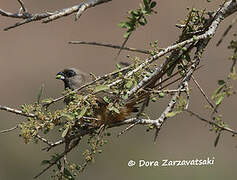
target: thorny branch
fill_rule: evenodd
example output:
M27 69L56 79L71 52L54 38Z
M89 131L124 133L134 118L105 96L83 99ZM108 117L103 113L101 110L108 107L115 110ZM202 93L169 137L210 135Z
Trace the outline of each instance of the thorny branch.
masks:
M184 110L187 112L192 116L192 115L199 119L200 120L207 123L211 125L215 125L213 126L217 127L222 130L225 131L232 133L234 135L236 135L237 133L237 131L234 130L228 127L222 126L218 124L213 121L208 120L202 117L196 113L195 113L190 110Z
M75 20L77 20L82 14L85 10L91 7L93 7L97 5L111 1L113 0L86 0L83 2L77 5L67 8L60 10L59 10L52 12L48 12L38 13L34 14L28 13L24 5L23 1L19 0L17 1L20 3L21 7L18 13L13 13L5 11L1 9L0 10L0 14L3 16L12 18L23 19L23 20L11 26L4 28L5 31L12 29L30 22L44 20L41 22L46 23L47 23L63 17L66 16L76 13L75 16ZM24 11L22 12L21 13L21 8Z
M133 52L137 52L145 54L150 54L150 52L146 50L139 49L127 47L123 47L118 45L109 44L103 43L93 42L77 41L70 41L69 44L78 44L85 45L83 44L88 45L93 45L97 46L108 47L116 49L121 49Z

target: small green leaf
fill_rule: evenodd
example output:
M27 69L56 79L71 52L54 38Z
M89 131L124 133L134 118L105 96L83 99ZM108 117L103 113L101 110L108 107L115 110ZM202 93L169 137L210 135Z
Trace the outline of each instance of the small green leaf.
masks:
M154 8L155 7L157 3L154 1L152 2L151 3L150 8Z
M45 160L41 161L41 163L42 167L44 165L50 164L50 161L48 160Z
M43 98L42 103L48 104L52 103L52 99L44 99Z
M74 119L74 115L71 113L62 113L61 116L66 118L67 119L71 121Z
M182 49L183 51L187 51L187 47L183 47Z
M135 17L139 17L140 15L139 11L131 11L131 15Z
M182 112L180 111L173 111L166 114L167 119L168 118L173 117L178 114Z
M144 5L147 6L148 6L149 3L148 0L143 0Z
M117 25L122 28L127 28L128 26L126 22L121 22Z
M95 88L94 93L101 92L99 91L104 91L109 89L109 86L107 85L100 85Z
M198 39L196 35L194 35L193 38L194 41L197 41Z
M89 107L84 107L81 111L78 117L76 118L78 119L82 118L85 114L88 108Z
M75 180L73 176L69 170L65 168L64 169L64 175L66 179L71 180Z
M109 103L110 102L108 97L104 96L106 97L103 97L103 100L107 103Z
M116 64L116 68L119 69L121 69L121 65L120 64Z
M218 105L222 102L226 94L225 92L221 93L217 98L215 104Z
M223 85L227 83L223 80L218 80L218 85Z
M129 89L133 86L133 81L131 80L129 80L125 85L126 88Z
M124 37L125 39L129 37L132 32L126 32L124 35Z
M155 98L154 96L151 100L154 102L158 101L157 100L156 96Z
M162 92L160 92L159 95L160 98L162 98L166 95Z
M63 139L67 134L69 130L69 127L68 127L63 131L62 136Z
M221 91L225 86L225 84L224 84L220 86L216 89L211 98L214 99L218 96Z
M140 21L138 23L143 26L147 24L147 19L144 17L142 17Z
M113 106L108 108L110 109L108 110L116 112L118 114L120 114L119 108L118 110L117 108Z
M124 94L126 95L122 95L123 100L127 100L128 98L128 94Z

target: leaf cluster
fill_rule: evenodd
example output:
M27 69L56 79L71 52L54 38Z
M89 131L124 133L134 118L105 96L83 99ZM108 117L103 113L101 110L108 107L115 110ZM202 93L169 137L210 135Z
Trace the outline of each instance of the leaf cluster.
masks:
M150 16L154 12L154 7L156 6L156 2L151 0L143 0L143 4L140 3L139 7L138 9L129 11L129 16L126 18L129 20L121 22L120 21L119 27L127 29L127 31L124 35L124 38L128 38L131 34L132 32L136 30L136 29L139 25L144 26L147 24L147 20L146 16Z

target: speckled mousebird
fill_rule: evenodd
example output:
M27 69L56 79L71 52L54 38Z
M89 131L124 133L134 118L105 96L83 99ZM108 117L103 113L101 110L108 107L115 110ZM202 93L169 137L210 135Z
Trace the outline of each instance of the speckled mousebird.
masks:
M128 118L131 114L138 111L137 107L135 107L136 102L129 103L124 105L124 107L120 107L119 111L121 112L119 113L109 111L107 107L108 103L105 102L103 98L104 94L103 93L101 94L97 94L96 97L96 101L98 105L94 110L95 114L95 118L98 120L94 123L96 125L94 126L99 126L103 124L105 124L109 125L114 123L123 121ZM86 82L88 78L88 74L87 74L82 71L75 68L67 68L57 73L56 78L62 80L64 83L64 89L68 88L72 90L73 90L82 86ZM66 99L65 101L68 105L69 101L70 100Z

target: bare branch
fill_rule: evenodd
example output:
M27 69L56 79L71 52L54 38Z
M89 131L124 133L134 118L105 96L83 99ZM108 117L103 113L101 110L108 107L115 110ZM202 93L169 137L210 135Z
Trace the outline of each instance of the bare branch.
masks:
M41 150L45 150L48 151L54 147L58 146L59 145L64 143L66 141L64 140L60 140L54 143L50 143L48 144L47 142L46 144L50 145L48 146L50 147L45 147Z
M27 113L29 114L23 112L23 111L15 109L5 106L0 105L0 110L6 111L12 113L23 116L27 117L31 117L32 118L36 117L36 115L31 113Z
M47 23L62 17L65 16L67 16L73 13L77 12L75 18L76 21L82 14L85 10L91 7L93 7L97 5L111 1L113 0L88 0L84 2L83 2L78 5L76 5L72 7L63 9L64 10L57 11L55 12L44 20L43 23Z
M36 137L43 142L50 146L52 146L52 142L50 142L46 139L42 137L38 134L34 137Z
M85 10L91 7L93 7L97 5L111 1L113 0L86 0L86 1L74 6L60 10L50 13L51 12L45 12L37 14L32 14L28 13L25 7L23 2L20 0L17 1L20 3L23 13L20 12L16 13L7 12L1 9L0 8L0 13L1 15L6 17L23 19L25 20L18 22L15 24L4 29L6 31L8 30L22 25L28 23L35 21L43 20L43 23L47 23L63 17L66 16L76 13L75 20L77 20L82 14Z
M146 54L150 54L150 52L146 50L143 50L134 48L126 47L122 47L118 45L109 44L103 43L94 42L78 41L70 41L69 44L80 44L93 45L97 46L108 47L116 49L121 49L133 52L136 52Z
M40 176L50 168L54 165L57 164L58 161L62 159L66 154L67 156L67 152L68 153L77 146L80 141L80 138L78 138L76 142L75 141L73 145L72 143L72 146L64 151L64 152L57 157L57 159L44 169L33 178L36 179Z
M218 124L213 121L208 120L203 118L199 115L195 113L190 110L184 110L187 112L191 115L195 116L197 118L202 121L207 123L211 125L213 125L217 127L222 130L232 133L234 135L236 135L237 133L237 131L234 130L228 127L222 126Z
M215 107L211 102L206 94L197 81L194 77L193 75L192 77L191 77L195 84L197 86L201 93L204 97L208 103L213 109L216 113L217 111Z
M26 9L22 0L18 0L19 4L20 4L21 8L25 14L27 11L27 9Z
M2 130L0 131L0 135L1 134L5 133L10 132L18 128L18 125L17 125L13 127L8 129Z

